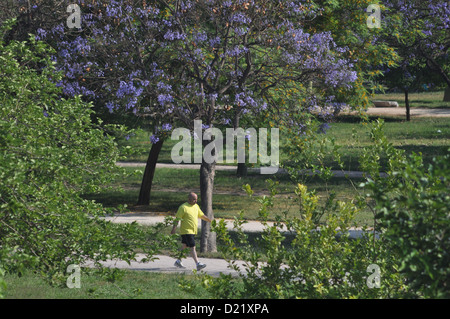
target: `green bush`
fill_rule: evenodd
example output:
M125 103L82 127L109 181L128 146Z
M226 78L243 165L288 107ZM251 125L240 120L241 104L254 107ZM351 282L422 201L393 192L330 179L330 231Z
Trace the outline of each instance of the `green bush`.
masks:
M313 219L313 213L318 204L317 197L313 192L309 192L304 185L299 184L296 193L299 205L299 215L294 218L285 218L283 212L277 216L277 222L272 225L267 222L266 208L277 209L271 206L271 195L260 199L262 208L261 221L266 227L254 245L249 244L247 234L242 231L243 215L235 220L235 229L238 233L238 242L233 241L223 223L217 223L215 227L219 239L225 242L221 249L225 256L229 256L230 264L233 265L233 260L244 260L246 269L235 268L239 273L239 279L228 276L222 276L218 279L211 278L203 281L204 285L213 291L216 296L223 298L375 298L379 297L396 298L404 293L403 277L396 271L395 256L391 252L389 242L379 239L374 241L374 232L368 231L362 238L354 239L349 236L354 216L359 210L353 202L336 201L335 210L327 212L327 222L318 226ZM367 268L374 263L381 269L381 287L371 289L366 282L372 273Z
M375 209L385 237L393 243L398 249L401 262L399 271L407 275L409 285L418 295L427 298L450 298L450 187L449 183L450 169L449 165L450 155L436 157L429 165L425 166L421 155L414 154L402 161L402 169L391 172L393 178L389 180L378 179L369 181L365 184L373 193L372 199L376 202Z
M424 165L422 155L414 153L406 158L401 151L395 149L392 144L388 142L383 133L383 122L377 122L372 130L373 147L365 152L366 156L362 160L363 165L370 168L371 176L364 185L372 193L369 198L373 203L373 209L384 237L395 246L400 258L399 271L406 275L410 287L417 297L434 298L450 298L450 188L449 182L450 170L449 166L450 150L446 155L435 157L429 165ZM384 152L389 164L386 178L382 178L377 174L378 168L377 154Z
M92 106L82 101L81 97L66 99L62 97L61 89L55 85L62 77L55 70L50 59L52 52L44 43L35 41L33 35L28 42L11 41L7 43L1 40L12 22L7 22L0 31L0 181L0 268L9 272L21 272L25 267L39 271L51 281L58 283L64 282L68 264L81 264L88 260L100 267L100 262L109 258L134 259L136 247L151 256L171 240L164 237L158 229L147 232L136 224L118 225L108 222L101 218L107 213L111 213L95 202L83 199L80 195L86 192L95 192L114 179L120 172L115 164L119 154L116 142L107 132L114 131L124 132L125 128L117 126L102 127L90 121L93 115Z
M294 196L285 207L295 207L298 215L294 218L273 206L273 197L276 193L275 184L270 184L271 195L260 197L260 219L265 228L256 242L250 243L248 234L242 231L244 211L235 220L234 229L238 236L232 237L223 222L216 223L214 228L223 244L221 249L232 267L239 271L238 278L223 275L218 278L203 276L201 284L219 298L418 298L448 297L449 265L449 204L448 169L449 155L436 159L433 164L425 168L419 155L408 158L387 141L383 133L383 121L378 121L372 124L371 136L373 143L360 158L361 167L365 170L366 182L361 184L365 192L351 201L339 201L332 197L321 207L316 194L299 183ZM372 210L375 216L374 229L363 229L362 237L355 239L347 236L354 226L354 216L364 207ZM324 223L317 223L316 216L319 211L326 219ZM244 269L240 269L233 260L244 260ZM269 216L275 216L277 221L272 225L267 222ZM250 186L246 185L244 189L253 197ZM381 167L387 167L386 172L381 172Z

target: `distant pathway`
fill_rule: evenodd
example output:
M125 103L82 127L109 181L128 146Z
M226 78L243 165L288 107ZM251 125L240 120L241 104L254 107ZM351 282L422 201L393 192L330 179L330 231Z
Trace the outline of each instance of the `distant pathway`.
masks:
M136 222L143 225L155 225L159 223L163 223L166 217L170 216L164 213L146 212L129 212L129 213L113 216L105 217L106 220L116 223L129 223ZM260 221L248 220L242 226L243 231L248 232L262 232L265 227ZM349 231L349 238L359 238L364 232L359 228L354 228L352 227ZM234 229L233 219L223 219L225 223L227 229L230 231ZM266 222L269 227L274 226L274 222ZM216 218L216 221L222 220L222 218ZM201 223L199 223L199 231L201 228Z
M411 108L411 118L418 117L450 117L450 109L434 108ZM367 109L367 114L372 116L376 115L383 116L381 115L390 116L406 116L406 108L402 107L373 107ZM350 112L343 112L340 114L358 114L354 111Z
M156 168L164 168L185 169L189 169L200 170L200 164L184 164L162 163L157 163ZM363 172L357 171L349 171L333 170L332 173L336 177L360 178L364 177ZM145 167L147 163L139 162L116 162L117 166L124 167ZM237 171L237 166L220 165L216 165L216 171ZM260 168L248 168L248 172L260 173ZM287 174L287 170L280 168L276 174ZM303 173L312 175L312 171L306 170Z

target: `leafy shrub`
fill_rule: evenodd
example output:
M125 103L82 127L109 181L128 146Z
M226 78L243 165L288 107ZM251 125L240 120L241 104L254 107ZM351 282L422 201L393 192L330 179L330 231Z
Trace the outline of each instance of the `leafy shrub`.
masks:
M276 193L275 184L270 184L271 195L261 197L260 221L266 226L255 242L249 242L249 236L242 230L244 212L235 218L234 229L237 233L236 240L232 239L223 222L215 223L214 228L223 244L221 250L231 266L238 271L238 278L223 275L219 278L203 276L201 284L220 298L380 298L449 297L449 291L449 192L449 155L438 158L428 167L424 167L420 155L405 156L403 152L394 148L383 134L383 121L377 121L372 124L370 135L373 142L361 156L360 163L365 172L364 195L347 202L329 198L321 208L317 196L300 183L295 192L296 198L291 199L298 209L297 217L287 218L288 214L273 206L273 197ZM373 210L375 219L373 230L363 229L363 235L355 240L348 235L354 225L354 217L364 207ZM325 224L318 224L316 218L318 210L327 216ZM234 260L243 260L244 270L238 267ZM244 189L253 197L250 186L246 185ZM268 223L269 216L276 221L272 224ZM379 274L373 273L373 268L381 270ZM381 172L381 167L387 167L386 172Z
M334 211L328 211L327 223L318 226L313 220L313 213L317 204L317 196L307 190L306 186L299 184L295 194L301 198L298 217L286 218L287 214L282 213L276 216L276 222L272 224L267 222L266 207L274 207L271 203L273 195L260 198L262 210L261 221L265 227L259 238L253 243L248 242L248 235L242 231L243 214L235 219L235 229L238 233L238 242L232 240L222 221L215 225L218 237L225 244L220 246L224 256L229 256L230 265L238 271L239 278L222 275L219 279L211 278L203 281L204 286L212 290L219 298L371 298L384 297L393 298L406 293L403 278L397 271L394 255L390 249L390 243L381 239L373 240L374 233L368 230L365 236L356 239L349 236L354 216L360 209L351 202L336 201L336 205L327 205L328 208L335 207ZM382 271L381 287L377 289L369 288L366 281L371 274L367 268L373 264L378 265ZM243 260L245 265L242 270L232 260Z
M119 154L115 140L107 134L105 128L91 122L92 106L82 101L81 97L66 99L62 97L61 90L55 84L62 78L53 66L50 57L53 52L44 43L36 41L32 35L27 42L11 41L7 43L1 40L5 32L13 22L7 22L0 28L0 181L0 265L5 271L19 272L26 267L39 271L55 283L63 282L68 264L82 264L88 260L100 267L100 262L110 258L119 258L128 261L134 259L136 247L151 256L170 240L164 237L158 229L150 230L150 234L136 224L116 225L101 218L110 212L97 203L83 199L81 194L98 190L120 174L115 164ZM106 130L123 132L126 128L117 126L108 126Z
M382 123L378 123L373 130L379 145L384 144L383 148L387 154L391 169L388 173L389 178L380 178L368 179L364 186L372 192L370 199L375 202L374 208L385 238L391 242L396 247L399 254L400 262L399 271L405 274L408 279L408 284L418 297L433 298L450 298L450 186L449 182L450 170L450 152L444 155L435 157L430 164L424 166L421 154L412 154L408 157L404 156L389 143L382 133Z

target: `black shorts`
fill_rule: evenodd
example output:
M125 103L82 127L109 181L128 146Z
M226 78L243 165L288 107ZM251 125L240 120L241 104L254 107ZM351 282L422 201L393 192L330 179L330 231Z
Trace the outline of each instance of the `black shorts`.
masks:
M192 234L183 234L185 235L181 235L181 241L184 245L185 243L187 247L195 247L195 242L194 235Z

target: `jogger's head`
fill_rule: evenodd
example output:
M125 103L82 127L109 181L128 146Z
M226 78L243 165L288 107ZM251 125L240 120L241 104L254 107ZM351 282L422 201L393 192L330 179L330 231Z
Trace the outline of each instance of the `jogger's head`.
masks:
M194 193L194 192L190 192L192 193L189 193L188 198L188 203L192 205L196 203L197 201L197 194Z

